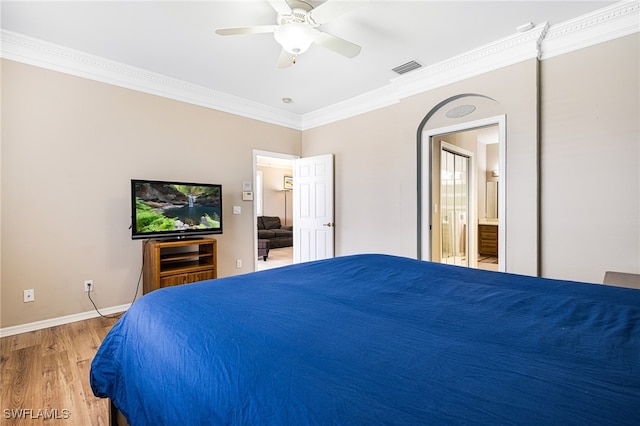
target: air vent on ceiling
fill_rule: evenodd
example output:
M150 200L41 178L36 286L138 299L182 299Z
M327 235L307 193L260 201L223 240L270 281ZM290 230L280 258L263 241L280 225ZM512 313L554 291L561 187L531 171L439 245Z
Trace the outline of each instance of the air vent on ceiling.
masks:
M414 70L422 67L422 65L416 61L410 61L406 63L396 67L391 70L398 74L401 75Z

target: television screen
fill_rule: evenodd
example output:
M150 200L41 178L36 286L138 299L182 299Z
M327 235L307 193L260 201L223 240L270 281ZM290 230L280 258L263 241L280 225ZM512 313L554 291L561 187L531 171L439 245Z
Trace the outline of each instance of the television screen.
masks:
M222 213L222 187L218 184L191 183L145 180L135 180L131 181L132 235L132 239L137 239L167 237L178 238L210 234L221 234L223 230Z

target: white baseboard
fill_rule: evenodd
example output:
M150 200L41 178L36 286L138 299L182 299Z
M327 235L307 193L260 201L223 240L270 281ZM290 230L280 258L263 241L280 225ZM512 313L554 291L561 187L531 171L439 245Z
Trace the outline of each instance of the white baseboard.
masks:
M98 317L101 315L94 310L86 312L59 317L10 327L0 328L0 338L47 328ZM126 311L131 305L131 303L107 308L101 308L100 311L103 315L109 315Z

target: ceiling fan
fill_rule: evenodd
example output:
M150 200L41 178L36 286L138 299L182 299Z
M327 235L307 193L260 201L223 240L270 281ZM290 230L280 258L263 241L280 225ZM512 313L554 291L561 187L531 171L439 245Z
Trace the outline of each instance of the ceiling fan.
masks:
M358 7L358 2L345 2L338 0L328 0L315 8L308 3L298 0L267 0L277 13L277 24L232 28L216 28L215 33L223 36L268 33L273 33L275 39L283 47L277 64L278 68L285 68L295 64L297 55L304 53L314 43L346 57L353 58L360 53L361 47L355 44L318 29L323 24Z

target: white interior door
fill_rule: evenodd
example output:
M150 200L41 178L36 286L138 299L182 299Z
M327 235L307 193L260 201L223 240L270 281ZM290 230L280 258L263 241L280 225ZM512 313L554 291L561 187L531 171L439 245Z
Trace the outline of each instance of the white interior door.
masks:
M294 233L293 248L294 263L324 259L334 257L334 166L333 153L319 156L298 159L294 161L294 172L293 229Z

